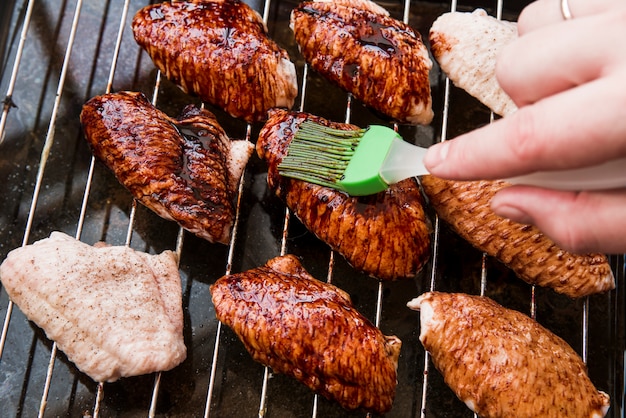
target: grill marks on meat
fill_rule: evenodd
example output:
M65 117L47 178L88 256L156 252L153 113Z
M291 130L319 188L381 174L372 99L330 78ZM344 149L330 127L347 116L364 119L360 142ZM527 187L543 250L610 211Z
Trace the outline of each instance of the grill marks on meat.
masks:
M401 123L427 124L432 121L433 116L429 77L432 62L419 34L403 23L388 16L359 7L331 2L303 2L291 12L291 26L302 54L313 69L372 108Z
M608 395L596 389L588 377L585 365L575 351L563 340L527 316L499 305L489 298L469 295L429 292L409 302L408 307L420 311L421 324L420 339L425 348L432 356L433 363L442 374L446 383L465 404L480 416L485 418L506 417L604 417L610 404Z
M599 254L576 255L561 249L535 227L514 222L508 219L497 216L491 209L489 203L496 192L508 184L503 181L491 181L459 182L444 180L431 176L423 176L422 181L423 189L439 216L450 225L462 237L478 249L494 257L512 269L520 278L528 283L550 288L569 297L576 298L612 290L615 286L614 277L605 255Z
M198 96L204 101L220 107L234 117L251 122L264 120L268 109L275 107L291 108L298 93L295 68L287 53L267 36L267 29L258 13L242 2L234 0L190 1L165 2L145 7L137 12L132 23L133 34L138 44L145 49L159 70L184 91Z
M490 16L483 9L477 9L471 13L454 12L444 13L433 24L430 30L429 37L433 55L443 70L456 86L463 89L479 100L497 114L505 116L514 112L518 108L508 95L502 90L495 76L496 58L499 51L509 43L516 39L518 35L516 23L500 20Z
M94 380L100 382L172 369L185 359L186 353L183 337L182 291L175 252L167 251L154 256L123 246L91 246L76 240L60 232L53 232L49 238L11 251L0 267L0 279L10 298L28 318L42 328L75 365Z
M240 177L254 148L248 141L231 141L210 112L189 105L178 119L173 119L151 105L142 94L131 92L121 92L94 97L84 105L81 115L81 121L86 138L95 156L106 164L115 174L120 183L128 189L136 199L165 219L176 221L185 229L211 242L228 243L234 216L234 199Z
M295 256L288 255L271 259L264 266L241 273L222 277L210 288L217 318L233 329L255 360L270 367L276 372L292 376L313 390L349 409L362 409L383 414L391 408L397 383L396 368L402 342L396 336L386 336L353 308L349 295L335 286L318 281L307 272Z
M352 125L334 123L306 113L273 110L259 135L257 142L257 154L268 163L268 184L308 229L342 255L356 269L383 280L413 277L426 263L430 254L430 227L422 206L423 201L418 186L412 178L391 186L388 190L372 196L354 197L329 188L280 176L276 167L286 154L287 148L299 126L306 119L320 124L343 129L357 129Z

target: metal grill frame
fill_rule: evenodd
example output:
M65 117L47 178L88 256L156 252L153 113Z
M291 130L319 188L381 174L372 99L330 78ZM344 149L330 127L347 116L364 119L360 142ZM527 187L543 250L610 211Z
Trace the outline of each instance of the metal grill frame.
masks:
M22 245L29 245L42 189L47 187L45 182L48 160L58 135L57 124L63 103L66 83L74 45L77 41L77 30L83 7L83 0L76 0L67 41L58 77L58 82L37 169L28 214L23 231ZM19 33L19 40L12 59L13 63L8 81L0 125L0 141L4 139L11 109L14 104L12 100L19 78L28 70L21 66L22 55L33 31L30 25L33 12L37 6L35 0L25 2L26 7L18 15L21 20L14 22L15 34ZM219 404L214 400L220 365L224 350L222 340L226 331L217 320L213 346L204 345L201 349L203 355L211 356L209 381L205 391L205 409L196 413L205 417L221 415ZM407 415L424 417L429 416L445 416L445 412L434 412L430 399L431 394L429 380L433 370L428 354L424 352L424 361L421 369L422 379L416 378L415 408ZM123 39L128 29L129 17L135 11L131 9L131 0L125 0L120 12L117 34L109 63L106 89L98 94L112 91ZM50 354L38 409L38 416L50 415L51 391L54 385L54 373L59 354L55 343L49 343ZM240 183L234 232L226 254L224 274L231 274L235 262L238 240L241 234L239 230L242 200L246 198L246 182L250 180L246 172ZM435 216L432 260L423 276L429 275L430 279L424 290L438 290L439 251L445 251L440 244L441 225ZM75 238L81 239L84 224L87 219L96 163L92 156L88 166L80 213L77 220ZM258 416L282 416L277 412L271 413L268 407L272 382L272 371L263 367L261 388L258 398ZM152 395L149 403L140 414L152 417L162 415L175 416L177 412L161 413L158 409L162 373L156 373L150 382ZM624 315L618 312L623 306L623 297L617 289L608 299L616 316L615 338L623 348ZM584 361L588 360L589 336L589 297L582 302L582 316L580 320L582 339L579 351ZM4 311L4 319L0 341L0 372L3 367L2 355L9 336L14 309L13 303L9 301L0 307L0 312ZM445 78L439 140L445 140L448 136L448 123L452 85ZM95 417L113 412L103 406L108 385L98 382L88 415ZM124 245L131 246L138 216L143 216L134 200L129 215ZM280 255L289 252L291 215L285 208L280 242ZM384 282L377 282L373 322L379 327L383 313ZM299 110L307 110L309 70L305 64L302 69ZM481 264L479 293L485 294L489 285L487 278L489 259L483 254ZM251 5L257 9L271 29L270 12L274 6L270 0ZM156 72L151 102L159 107L162 91L161 74ZM172 247L181 259L184 255L185 233L180 228ZM334 276L335 254L329 250L326 281L331 282ZM617 277L624 277L624 257L614 257L612 261ZM537 315L538 307L533 286L529 300L529 313L534 319ZM401 19L408 24L413 6L409 0L404 0ZM311 417L318 417L320 399L311 393ZM15 415L34 416L34 411L26 410L28 402L24 398ZM504 0L496 0L491 7L498 18L502 18ZM352 100L348 94L345 109L345 122L350 122L352 115ZM612 397L612 413L616 416L623 409L618 398ZM254 126L246 125L244 137L251 142L254 138ZM450 2L450 11L457 11L457 0ZM623 376L623 371L615 370L616 374ZM415 324L415 332L418 333L419 324ZM119 416L128 415L118 411Z

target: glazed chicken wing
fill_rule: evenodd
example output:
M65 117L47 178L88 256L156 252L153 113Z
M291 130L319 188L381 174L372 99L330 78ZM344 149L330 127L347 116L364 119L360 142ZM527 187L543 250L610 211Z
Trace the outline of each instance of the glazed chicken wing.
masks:
M139 201L165 219L174 220L187 230L211 242L228 243L234 216L234 200L240 178L254 147L249 141L231 141L211 113L192 106L187 107L179 119L173 119L151 105L142 94L131 92L122 92L94 97L83 106L81 121L86 138L95 156L114 172L117 178Z
M443 376L446 383L467 406L483 418L496 418L515 417L519 418L542 417L600 418L605 415L610 405L608 395L596 389L587 375L586 366L574 350L563 340L527 316L503 307L486 297L434 292L428 292L409 302L409 307L420 311L420 340L432 357L433 363Z
M396 371L401 342L396 336L386 336L354 309L347 294L335 286L321 282L312 277L294 256L288 255L272 259L264 266L241 273L222 277L210 288L217 318L234 330L255 360L270 367L276 372L291 376L302 382L314 391L336 401L346 409L361 409L383 414L391 408L397 383Z
M287 148L299 126L306 119L336 128L347 129L357 129L352 125L334 123L309 114L274 110L270 115L257 140L257 154L268 162L268 184L309 230L343 256L356 269L383 280L413 277L425 264L430 254L429 224L422 206L423 201L418 186L412 178L391 186L388 190L371 196L353 197L333 189L285 177L279 175L277 166L286 154Z
M132 23L133 33L138 44L146 50L159 70L184 91L198 96L204 101L218 106L233 116L251 122L264 120L268 109L275 107L291 108L297 95L297 80L295 68L287 53L268 37L266 28L259 14L243 2L236 0L192 0L188 1L164 2L147 6L137 12Z
M291 26L302 54L313 69L372 108L401 123L429 124L433 117L429 75L432 63L419 34L403 23L388 16L357 5L364 2L344 2L303 2L291 12Z
M489 202L498 190L507 185L504 181L459 182L440 179L433 176L423 176L422 181L423 189L439 216L450 225L462 237L478 249L494 257L512 269L520 278L529 283L551 288L557 292L576 298L612 290L615 286L614 277L606 256L599 254L573 254L561 249L552 241L533 226L518 223L498 216L491 210Z
M77 367L97 382L114 381L122 377L134 376L171 369L181 363L186 356L183 334L182 292L176 254L169 250L157 255L146 254L124 246L87 245L60 232L53 232L50 237L11 251L0 267L0 278L4 288L11 299L28 318L44 330L48 338L56 342L58 346Z

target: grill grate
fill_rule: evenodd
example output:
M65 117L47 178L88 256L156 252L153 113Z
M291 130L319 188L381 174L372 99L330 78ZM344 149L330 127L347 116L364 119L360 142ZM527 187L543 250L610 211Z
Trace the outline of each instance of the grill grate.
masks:
M264 164L253 157L240 184L234 235L228 246L212 245L186 233L137 204L106 169L93 160L80 131L78 117L82 103L95 94L126 89L145 92L156 106L173 115L192 100L162 77L133 41L128 19L147 2L136 0L92 2L61 0L4 2L14 7L2 15L8 29L7 53L1 52L1 87L6 93L0 126L0 176L6 180L0 188L4 199L0 207L0 253L2 260L10 250L48 236L52 230L61 230L91 244L99 240L153 253L172 248L179 254L185 312L185 338L190 357L174 371L127 379L111 384L97 384L79 373L36 326L31 325L0 290L0 315L4 316L0 345L0 402L7 416L202 416L352 416L333 403L312 394L308 389L253 362L231 331L216 321L207 287L222 275L259 266L272 257L289 252L300 256L312 275L332 282L350 293L357 308L388 334L396 334L403 340L396 401L388 416L456 417L473 415L445 385L418 341L419 327L417 316L404 307L411 297L430 289L486 294L507 306L529 313L569 342L589 364L589 374L598 387L611 395L613 406L608 416L621 416L624 387L624 256L610 258L618 281L617 291L576 302L522 283L501 265L470 248L434 218L433 259L413 282L381 283L357 273L314 237L266 189ZM252 0L248 3L262 14L272 36L294 58L301 83L299 109L337 120L363 125L385 122L346 94L328 84L304 64L288 28L288 15L298 1ZM492 120L494 116L433 71L433 100L437 116L431 127L395 126L404 137L426 146ZM382 4L397 18L409 23L425 35L433 20L442 12L483 7L496 16L513 19L527 1L469 1L465 4L401 0ZM230 136L254 141L260 126L243 124L212 108Z

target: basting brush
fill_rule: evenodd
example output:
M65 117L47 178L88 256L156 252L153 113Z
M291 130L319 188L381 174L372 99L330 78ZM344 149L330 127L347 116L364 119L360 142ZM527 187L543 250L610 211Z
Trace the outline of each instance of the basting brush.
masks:
M391 185L411 177L429 174L422 161L427 149L407 143L394 129L374 124L366 129L346 130L332 128L307 120L302 122L288 147L287 153L278 166L278 170L281 175L332 188L354 196L371 195L385 190ZM570 170L538 172L523 176L508 179L511 183L533 185L542 187L566 190L594 190L626 187L626 157L599 165Z
M410 177L428 173L422 162L426 149L409 144L395 131L384 126L372 125L366 129L346 130L331 128L308 120L301 123L290 144L286 155L278 166L278 170L281 175L336 189L353 196L369 195L383 191L393 184Z

